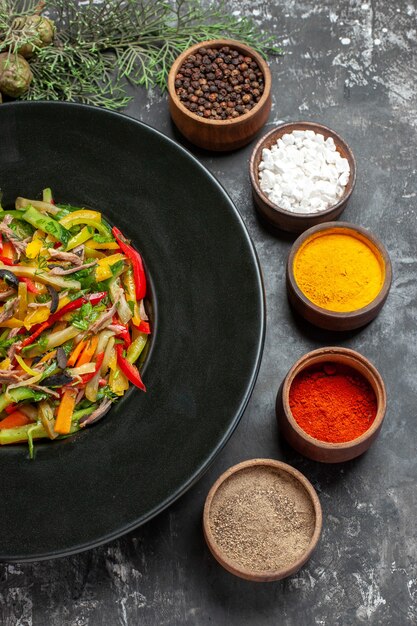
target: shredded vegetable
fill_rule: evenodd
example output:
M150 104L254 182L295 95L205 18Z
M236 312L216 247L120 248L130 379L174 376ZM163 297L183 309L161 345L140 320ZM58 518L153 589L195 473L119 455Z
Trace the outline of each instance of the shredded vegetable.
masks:
M74 435L77 431L96 422L106 414L111 404L125 393L131 384L146 392L137 363L146 354L151 328L145 308L147 285L142 257L117 227L111 228L100 212L55 203L50 189L44 189L41 201L18 197L14 209L0 212L0 445L27 442L32 458L34 440L43 439L53 440Z

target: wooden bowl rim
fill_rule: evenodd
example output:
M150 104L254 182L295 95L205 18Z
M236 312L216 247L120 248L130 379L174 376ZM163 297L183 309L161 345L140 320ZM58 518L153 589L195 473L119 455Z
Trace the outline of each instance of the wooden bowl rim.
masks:
M229 39L215 39L197 43L191 46L179 55L172 65L168 77L168 92L173 102L184 115L194 122L198 122L212 126L239 125L251 119L261 108L267 101L270 95L272 78L268 64L258 52L249 46L237 40ZM229 46L242 51L253 57L264 76L264 91L258 103L247 113L236 118L228 120L212 120L195 115L183 106L176 92L175 85L175 78L179 68L185 59L201 47L207 47L218 48L224 46Z
M226 570L235 575L245 579L257 582L268 582L282 579L295 573L306 563L315 549L319 540L322 528L322 508L316 490L306 476L293 467L283 462L266 458L257 458L241 462L231 467L223 473L219 477L212 486L206 498L203 514L203 529L206 542L213 556ZM315 516L314 530L308 547L301 557L290 566L274 571L268 570L260 572L237 566L236 562L229 559L217 545L210 528L210 511L213 500L220 486L233 475L241 471L256 467L265 467L281 471L290 475L301 483L313 505Z
M339 221L332 221L319 224L310 228L305 231L296 239L291 248L287 262L287 277L296 297L311 311L327 319L347 319L354 320L382 306L390 290L392 279L392 267L390 258L387 250L382 242L372 233L366 229L358 225L352 223ZM366 239L368 239L379 252L384 263L385 271L384 281L378 294L369 304L364 307L348 312L338 312L323 308L317 305L307 298L298 285L295 278L293 269L295 257L298 251L307 239L319 232L333 229L348 231L355 237L357 232Z
M373 437L380 427L385 415L387 402L385 385L381 375L377 369L368 359L358 352L348 348L334 346L332 347L319 348L305 354L296 361L285 377L282 388L282 404L286 418L293 428L302 439L319 450L347 450L358 446ZM322 362L332 361L332 357L340 355L346 359L345 364L357 370L359 374L366 378L371 385L375 393L377 401L377 413L371 427L359 437L348 442L336 443L325 442L314 438L304 431L298 424L291 411L289 403L289 392L294 378L301 372L312 365ZM368 374L366 375L355 366L360 363Z
M293 122L286 122L277 126L262 137L255 146L250 157L249 170L252 187L258 195L268 206L272 210L285 216L290 216L301 223L307 219L321 218L324 216L330 215L338 210L344 208L341 206L347 203L356 185L357 172L356 161L354 154L349 145L336 131L320 123L311 121L297 121ZM256 171L255 162L258 156L270 138L279 133L278 139L287 131L305 129L305 127L316 132L325 133L337 140L334 142L343 146L348 156L350 168L350 185L346 186L345 191L337 203L322 211L315 213L296 213L283 208L272 202L262 190L259 183L259 177Z

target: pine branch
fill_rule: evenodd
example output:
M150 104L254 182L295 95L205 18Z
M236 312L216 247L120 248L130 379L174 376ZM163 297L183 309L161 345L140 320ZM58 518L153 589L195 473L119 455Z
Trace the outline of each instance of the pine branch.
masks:
M228 37L247 43L264 56L268 53L279 54L280 50L274 44L273 37L263 34L249 18L239 19L230 14L226 4L217 2L207 9L197 0L178 0L172 5L167 2L152 0L107 0L95 5L92 0L80 6L76 0L48 0L43 13L55 21L57 32L53 44L43 48L35 48L35 53L29 61L34 77L29 89L22 98L30 100L44 99L78 101L119 109L125 107L130 99L124 92L124 80L148 88L155 85L164 91L169 70L176 57L191 45L204 40ZM34 44L33 34L19 29L17 20L38 12L40 8L38 0L0 0L0 50L10 49L15 52L24 44Z

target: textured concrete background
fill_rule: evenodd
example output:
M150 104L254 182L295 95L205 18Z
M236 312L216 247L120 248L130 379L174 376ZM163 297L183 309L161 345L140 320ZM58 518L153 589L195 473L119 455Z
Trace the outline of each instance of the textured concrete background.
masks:
M364 330L341 336L313 329L294 319L287 304L284 281L284 266L292 240L269 235L258 223L253 211L247 168L252 145L232 155L213 156L192 150L222 182L242 214L257 247L264 273L268 313L267 336L262 366L254 394L237 431L205 477L175 505L146 526L109 545L78 556L36 564L0 566L0 623L5 626L118 625L268 624L338 626L354 624L417 624L416 425L416 292L417 248L416 203L417 77L416 46L417 4L406 0L309 0L232 1L232 10L253 15L259 24L272 31L285 50L285 56L271 61L273 76L273 110L265 132L279 122L299 119L318 120L337 130L350 143L358 162L357 187L343 218L372 229L385 243L393 259L394 279L390 296L380 316ZM216 477L232 464L253 457L272 457L289 462L306 474L318 490L325 518L321 543L306 568L284 582L257 585L236 579L221 569L207 552L201 532L201 513L206 494ZM356 461L337 466L324 466L304 459L280 441L274 417L274 396L283 376L297 358L310 349L333 343L358 349L379 368L388 386L388 412L380 437L368 453ZM178 139L168 117L165 96L140 90L127 112Z

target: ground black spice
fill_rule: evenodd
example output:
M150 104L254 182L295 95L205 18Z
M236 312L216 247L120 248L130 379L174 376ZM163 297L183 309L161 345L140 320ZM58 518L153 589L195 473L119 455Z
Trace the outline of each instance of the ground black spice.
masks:
M258 65L252 57L243 55L227 46L217 49L207 48L200 48L196 54L188 56L176 75L175 84L176 92L184 106L191 112L200 117L218 120L223 120L236 118L249 112L259 101L264 90L264 76Z
M312 501L302 485L293 477L281 470L258 466L239 471L226 480L218 489L211 504L209 525L214 539L227 558L239 566L255 572L275 571L293 565L307 550L314 532L315 522L315 514Z

